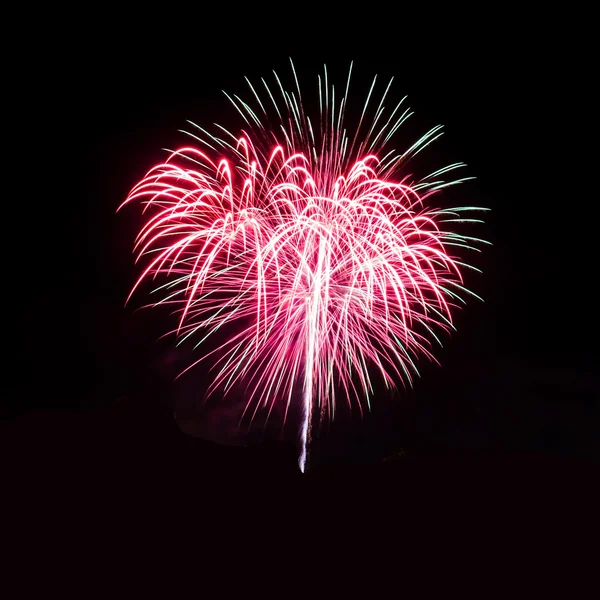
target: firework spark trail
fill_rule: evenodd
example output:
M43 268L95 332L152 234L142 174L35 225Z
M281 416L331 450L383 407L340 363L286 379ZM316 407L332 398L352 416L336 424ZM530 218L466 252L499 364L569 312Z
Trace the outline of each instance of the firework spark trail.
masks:
M305 470L315 404L329 419L334 417L337 394L368 402L372 390L370 366L380 373L387 386L411 382L419 355L434 360L430 340L440 341L435 332L452 330L452 313L466 292L461 272L470 266L453 255L482 241L445 230L446 223L482 221L462 217L464 211L483 210L465 206L451 209L427 208L430 195L471 178L445 180L444 176L465 165L456 162L413 183L403 170L407 162L442 134L436 126L403 152L383 151L410 113L400 101L389 114L384 110L391 80L370 120L375 77L352 138L343 125L352 66L339 104L326 72L319 80L319 129L306 114L295 71L296 91L286 91L275 73L277 87L272 90L263 79L264 97L248 82L257 106L253 108L239 98L227 96L247 124L237 137L219 125L214 135L196 125L190 135L201 147L188 146L172 152L164 163L153 167L131 192L123 205L140 200L149 216L136 241L137 260L148 260L129 297L144 281L162 276L161 299L154 304L171 304L180 316L176 333L182 341L201 333L199 344L221 329L233 324L235 333L215 350L189 367L213 355L216 374L210 390L220 387L226 392L242 381L248 390L247 410L253 420L261 406L268 408L268 419L276 402L284 402L287 417L296 383L301 381L304 419L301 428L300 469Z

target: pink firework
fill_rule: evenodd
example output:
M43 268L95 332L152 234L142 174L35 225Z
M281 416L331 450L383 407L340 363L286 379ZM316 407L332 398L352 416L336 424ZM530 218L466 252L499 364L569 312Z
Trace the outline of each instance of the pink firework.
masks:
M164 163L153 167L132 190L124 204L140 200L148 217L137 238L135 251L146 263L131 293L145 280L161 278L159 304L172 304L178 314L177 334L181 339L201 335L201 341L224 327L234 332L212 355L216 373L211 388L227 390L243 382L253 419L261 406L270 413L275 403L285 403L285 415L301 386L304 416L301 428L300 469L305 470L314 413L333 419L338 397L369 403L372 373L378 373L388 386L411 382L419 356L434 360L430 345L440 331L452 330L452 314L465 292L461 272L467 266L456 254L479 241L447 230L448 223L478 220L463 218L464 211L481 210L470 207L442 209L431 206L431 195L469 178L445 180L444 176L465 164L452 164L414 182L404 168L409 160L441 135L441 126L435 127L404 151L386 150L399 127L411 114L400 101L388 114L384 106L389 84L377 106L371 104L376 77L352 136L343 125L352 67L342 97L336 103L335 88L319 76L318 129L305 112L295 72L295 91L286 92L277 76L273 92L263 80L265 98L249 83L255 107L236 97L228 97L247 124L236 135L219 126L213 135L193 124L195 144L172 151Z

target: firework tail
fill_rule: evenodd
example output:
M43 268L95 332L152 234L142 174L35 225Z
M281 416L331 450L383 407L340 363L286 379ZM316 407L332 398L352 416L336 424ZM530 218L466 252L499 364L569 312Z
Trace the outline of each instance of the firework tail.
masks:
M309 389L305 389L303 396L303 418L300 433L300 439L301 447L298 462L300 469L304 474L308 466L310 444L313 433L312 431L313 423L312 425L313 417L312 396L313 392Z

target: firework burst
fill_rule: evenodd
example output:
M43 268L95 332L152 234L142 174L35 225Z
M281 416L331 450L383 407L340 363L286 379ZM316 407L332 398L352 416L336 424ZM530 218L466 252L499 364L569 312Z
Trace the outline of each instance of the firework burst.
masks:
M471 178L451 178L465 164L453 163L413 182L405 164L442 134L441 126L434 127L407 149L398 153L390 143L411 113L402 100L386 111L391 81L378 101L374 101L375 77L353 131L346 128L345 117L352 66L339 99L325 72L318 79L319 108L315 123L305 111L300 87L292 64L295 86L287 92L276 73L274 87L262 80L260 90L249 83L251 104L236 96L227 96L246 124L235 134L217 125L213 134L190 121L192 144L171 152L165 162L153 167L132 190L123 205L136 201L143 203L146 220L136 239L137 260L145 263L131 294L146 280L159 280L157 305L170 304L179 317L175 334L182 340L195 337L199 344L220 329L234 332L217 350L200 357L191 367L210 356L215 374L211 387L226 391L243 382L247 395L246 411L253 419L261 406L271 412L276 403L285 403L285 415L300 390L304 414L301 430L300 469L305 470L314 414L333 419L338 398L370 404L372 372L380 375L388 386L411 383L419 356L434 360L432 341L439 342L438 333L453 329L452 314L467 292L461 272L470 267L458 257L480 241L448 230L457 222L476 221L463 216L477 207L434 208L430 198L443 189Z

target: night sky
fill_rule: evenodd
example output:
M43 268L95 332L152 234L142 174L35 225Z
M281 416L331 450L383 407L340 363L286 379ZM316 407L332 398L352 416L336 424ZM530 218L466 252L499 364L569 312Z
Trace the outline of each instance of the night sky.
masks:
M277 509L284 525L301 503L331 502L325 512L352 511L364 496L385 520L395 521L398 498L459 503L476 495L479 507L519 506L528 497L585 496L600 463L599 354L596 334L598 257L595 183L582 191L583 152L574 133L585 119L582 51L571 43L567 51L537 17L525 19L480 15L478 24L431 31L427 23L379 32L356 22L340 24L330 36L326 26L294 29L294 33L249 35L241 22L197 31L193 23L140 25L137 21L102 14L76 28L60 28L40 36L15 78L15 118L23 151L16 153L19 187L4 224L11 243L5 245L5 350L0 432L4 458L9 457L12 484L31 502L70 516L73 501L84 521L110 505L114 517L145 506L162 523L178 506L216 509L224 498L245 507L278 492ZM344 415L325 431L317 445L314 471L304 476L298 473L293 423L281 436L275 427L241 440L232 426L240 397L203 414L197 407L207 380L206 369L175 385L172 378L190 361L189 349L174 350L169 340L156 341L170 323L168 315L123 306L136 272L130 251L140 216L134 209L115 215L116 208L147 169L165 156L161 149L187 141L178 131L186 121L227 123L232 112L221 90L246 95L244 75L253 82L275 70L288 76L291 55L306 93L313 91L323 62L341 83L352 59L360 93L376 72L384 81L394 75L393 98L406 96L415 113L406 135L443 123L446 135L422 154L424 161L465 161L476 179L453 193L457 204L475 204L493 209L476 233L493 243L476 261L484 273L470 277L470 287L486 301L471 300L458 318L458 330L438 352L441 366L421 364L422 378L409 393L393 396L379 390L369 416Z

